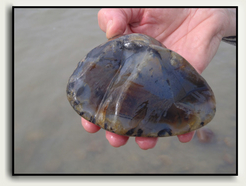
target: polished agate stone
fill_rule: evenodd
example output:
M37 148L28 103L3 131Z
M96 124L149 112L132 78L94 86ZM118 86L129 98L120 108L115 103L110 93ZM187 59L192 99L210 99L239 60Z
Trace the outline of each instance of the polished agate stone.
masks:
M100 45L89 52L83 60L78 63L77 67L69 79L67 87L67 94L68 100L73 108L80 116L104 129L120 135L131 136L154 137L174 136L190 132L199 128L205 125L211 121L215 114L216 107L214 94L208 84L184 58L175 52L168 49L155 39L142 34L132 34L119 37Z

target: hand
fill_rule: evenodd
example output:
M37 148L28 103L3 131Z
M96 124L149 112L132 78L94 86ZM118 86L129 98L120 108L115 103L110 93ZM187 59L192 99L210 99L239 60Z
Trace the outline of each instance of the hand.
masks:
M111 38L118 35L134 33L142 33L151 36L164 44L168 48L178 53L182 56L200 73L205 69L216 53L222 37L236 35L236 14L234 9L181 9L176 9L103 9L98 12L98 20L100 28L106 33L107 38ZM106 131L106 137L112 146L117 147L125 145L129 137L119 135ZM135 140L139 147L143 149L153 148L157 142L157 138L136 137ZM83 119L82 120L82 124L86 131L93 133L97 132L101 128ZM178 136L180 142L188 142L194 137L195 131Z

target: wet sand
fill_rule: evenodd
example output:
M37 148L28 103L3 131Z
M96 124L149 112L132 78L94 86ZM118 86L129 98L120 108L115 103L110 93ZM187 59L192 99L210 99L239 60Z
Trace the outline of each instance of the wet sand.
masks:
M15 49L14 53L15 77L15 109L15 144L14 148L15 158L15 173L162 173L166 174L175 173L194 173L198 174L219 173L231 174L236 172L236 47L222 42L216 55L202 75L207 81L215 93L217 108L215 117L206 127L214 132L215 138L211 143L203 143L195 136L191 142L184 144L180 143L177 137L159 138L156 148L145 151L141 150L135 142L134 138L130 138L125 146L118 148L111 147L105 137L105 131L101 130L95 134L88 134L81 125L80 118L74 111L69 104L66 97L66 87L68 79L79 61L93 48L106 41L105 33L100 30L97 21L97 13L99 9L17 9L15 13Z

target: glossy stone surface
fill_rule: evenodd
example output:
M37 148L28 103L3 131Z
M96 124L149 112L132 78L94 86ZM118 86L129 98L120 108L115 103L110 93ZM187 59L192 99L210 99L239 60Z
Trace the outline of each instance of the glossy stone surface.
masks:
M67 96L71 105L78 114L87 120L107 130L121 135L132 136L157 137L172 136L186 133L197 129L205 125L211 121L215 114L216 107L214 94L207 83L185 59L178 54L168 49L155 39L141 34L125 35L102 44L90 51L84 59L78 63L77 67L69 79L67 87Z

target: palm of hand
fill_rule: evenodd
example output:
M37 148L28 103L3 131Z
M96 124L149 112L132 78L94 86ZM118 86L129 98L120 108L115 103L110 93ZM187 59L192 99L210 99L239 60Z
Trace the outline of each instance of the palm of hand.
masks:
M223 8L221 11L210 9L169 9L165 10L161 9L122 9L117 12L111 9L106 11L105 9L100 11L98 15L100 27L105 31L107 31L107 37L109 38L119 34L142 33L151 36L161 42L170 49L178 53L188 60L196 70L200 73L204 70L215 54L222 37L222 33L220 33L223 21ZM109 20L113 20L113 26L106 28L107 24ZM218 22L222 24L218 27Z
M219 11L204 9L157 9L102 9L98 14L99 27L106 32L107 38L111 38L117 35L136 33L142 33L157 39L170 49L180 54L200 73L204 70L216 52L222 37L221 29L222 25L217 24L223 22L223 10ZM106 131L106 137L111 145L117 147L124 145L127 141L129 137L117 135ZM152 138L136 137L135 140L141 149L146 149L153 148L157 142L157 138ZM82 118L82 125L88 132L95 133L101 128L87 121ZM195 132L194 131L183 135L179 135L178 137L181 142L187 142L191 140Z

